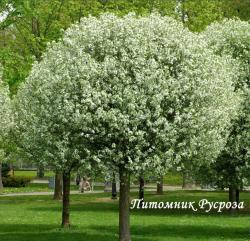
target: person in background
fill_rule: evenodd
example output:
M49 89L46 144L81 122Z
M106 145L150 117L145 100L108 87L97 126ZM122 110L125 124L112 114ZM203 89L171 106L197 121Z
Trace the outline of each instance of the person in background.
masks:
M89 178L85 176L86 177L84 177L80 179L81 181L80 180L79 191L82 193L84 193L84 191L91 191L91 187L89 182L90 178Z

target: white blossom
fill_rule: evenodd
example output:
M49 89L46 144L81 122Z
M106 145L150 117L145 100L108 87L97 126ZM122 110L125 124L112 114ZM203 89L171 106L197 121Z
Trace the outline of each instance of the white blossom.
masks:
M169 167L175 162L192 158L200 160L199 156L205 156L204 160L215 158L224 146L228 128L232 119L236 115L240 97L234 91L235 87L233 83L235 68L232 60L215 55L212 50L207 49L206 43L184 28L182 24L170 18L153 14L148 17L137 17L131 14L121 18L111 14L105 14L97 18L93 17L83 18L80 23L72 26L66 31L62 40L57 43L51 43L41 62L34 64L31 74L19 91L16 101L16 117L20 138L24 146L43 161L64 169L95 159L101 160L106 165L115 167L124 166L129 170L137 172L146 168L153 168L158 171Z
M0 144L2 144L4 142L8 135L11 127L13 124L12 114L12 110L10 96L9 89L7 85L2 80L2 68L0 65Z
M208 27L205 32L201 34L201 38L206 41L208 47L214 51L217 54L221 56L226 55L230 56L235 59L239 66L239 68L234 78L236 89L236 91L242 91L242 96L243 100L240 108L238 112L238 117L233 123L226 145L218 161L226 160L228 163L227 167L232 169L234 166L235 170L236 176L232 176L233 174L229 178L230 185L235 185L240 186L244 178L247 174L247 168L249 171L250 159L250 23L238 20L225 20L220 23L215 23Z

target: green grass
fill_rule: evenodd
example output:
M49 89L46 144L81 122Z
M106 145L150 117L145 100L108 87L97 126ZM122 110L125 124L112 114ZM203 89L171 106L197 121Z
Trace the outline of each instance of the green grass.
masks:
M40 184L34 183L30 183L25 187L21 187L17 188L13 187L4 187L3 193L5 194L12 193L21 193L38 192L46 192L51 191L53 190L48 188L48 184Z
M14 170L14 175L17 176L22 176L26 177L35 178L37 177L37 173L36 170L16 170L15 172ZM54 172L52 171L45 171L45 178L51 177L54 176Z
M118 219L118 202L110 199L110 194L104 193L100 194L71 195L71 216L72 228L69 230L60 230L61 206L61 202L51 200L51 196L42 196L0 197L0 240L3 241L92 241L117 241ZM207 240L212 241L245 241L250 240L249 232L250 230L250 215L249 211L250 197L249 193L243 193L241 197L248 209L241 210L240 214L232 216L226 211L220 214L214 212L207 214L202 212L194 213L190 210L186 211L172 210L131 210L131 229L133 241L203 241ZM222 192L182 191L170 191L164 195L158 196L151 193L146 193L146 200L151 201L195 201L205 198L216 201L220 201L227 200L227 193ZM135 193L131 194L135 197Z
M39 179L37 178L37 174L36 170L16 170L15 172L14 170L14 175L17 176L30 177L28 178L35 179ZM47 178L51 177L55 176L55 173L52 171L47 171L49 170L45 171L45 175L43 179L49 179ZM99 176L97 177L96 177L95 181L98 182L104 182L104 178L103 176ZM74 172L72 172L71 176L71 180L74 181L75 179L76 173Z
M170 185L177 186L182 185L183 181L183 179L181 173L177 172L172 172L174 173L169 173L165 175L163 179L164 185Z

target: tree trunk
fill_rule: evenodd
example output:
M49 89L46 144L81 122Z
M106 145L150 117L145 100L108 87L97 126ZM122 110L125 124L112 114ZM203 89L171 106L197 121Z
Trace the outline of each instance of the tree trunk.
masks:
M117 199L117 195L116 184L115 174L113 174L112 187L112 199Z
M141 175L139 178L139 199L141 200L142 198L142 201L140 202L140 206L141 208L144 200L144 186L145 184L144 179Z
M236 202L238 205L239 201L239 189L237 189L234 187L229 187L229 202L234 203L232 202ZM230 208L230 212L233 213L235 213L238 209L239 208L233 209L235 208Z
M38 61L41 59L42 51L41 53L40 39L39 41L40 37L40 23L37 17L33 17L32 20L32 32L35 37L36 43L37 41L36 46L34 46L32 50L33 50L33 53Z
M238 189L236 189L236 201L238 205L240 201L240 190Z
M236 188L232 187L229 187L229 201L232 202L236 202Z
M187 170L183 172L183 182L182 189L194 189L196 186L192 176L191 175L189 170Z
M180 16L181 14L180 18L183 24L184 22L185 24L185 18L186 12L185 14L184 4L185 0L177 0L176 2L177 6L178 4L181 8Z
M163 177L162 176L158 179L157 184L157 193L158 195L162 195L163 193Z
M61 200L62 198L62 174L60 172L56 172L55 177L55 182L54 195L53 199L56 200Z
M10 166L11 176L14 176L15 172L14 174L14 168L12 163L10 163Z
M128 171L125 168L121 167L119 171L120 171L120 190L119 209L119 241L131 241L130 229L129 210L129 202L130 182L130 175Z
M0 161L0 195L3 191L3 187L2 178L2 164Z
M44 178L44 167L42 166L38 166L37 171L37 177L40 178Z
M69 211L70 205L70 172L63 171L63 203L62 220L62 227L65 228L69 228L70 226L70 222L69 218L70 214L70 209Z

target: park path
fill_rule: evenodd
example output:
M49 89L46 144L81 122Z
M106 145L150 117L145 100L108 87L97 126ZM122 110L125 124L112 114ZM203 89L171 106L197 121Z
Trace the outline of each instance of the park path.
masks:
M53 190L46 192L28 192L12 193L0 194L0 197L5 197L24 196L35 196L54 195ZM75 195L76 194L82 195L86 194L90 194L105 193L104 190L88 191L83 192L85 193L81 193L77 190L72 190L70 193ZM174 186L164 185L164 191L172 191L183 190L181 186ZM156 191L156 187L152 185L147 185L145 191L153 192ZM191 189L187 189L190 190L209 191L213 191L217 189L210 188L208 189L202 189L198 187ZM132 186L131 191L132 192L138 192L138 187L136 186ZM246 191L250 191L250 186L249 186L244 189ZM111 193L111 190L107 191Z
M31 192L15 193L9 193L0 195L0 197L4 197L21 196L37 196L52 195L54 194L53 191L49 191L51 192ZM103 191L99 190L101 191L94 191L81 193L78 191L75 190L70 192L72 194L82 194L80 195L86 194L90 194L103 193Z
M28 192L16 193L12 193L0 194L0 197L6 197L25 196L39 196L52 195L54 194L53 191L48 191L50 192ZM74 195L76 194L81 195L90 194L105 193L104 190L88 191L83 192L85 193L81 193L77 190L72 190L70 193ZM164 191L173 191L182 190L182 187L180 186L166 186L165 184L164 189ZM146 186L146 190L145 191L153 192L157 190L156 189L155 186ZM193 189L188 189L191 190L209 191L213 191L216 189L207 189L195 188ZM132 187L131 192L138 192L138 188L136 187ZM244 189L246 191L250 191L250 187L248 187ZM107 191L110 192L111 194L111 191Z
M13 193L1 194L0 197L7 197L24 196L39 196L52 195L54 194L52 190L51 192L34 192L18 193ZM87 191L83 193L82 193L78 191L74 190L75 191L71 191L70 194L78 194L80 195L89 194L106 193L102 190L92 191ZM131 192L136 192L139 190L131 190ZM150 188L149 190L146 191L155 191L156 189L151 190ZM111 193L110 191L109 193Z
M0 197L6 197L23 196L37 196L52 195L54 194L53 191L48 191L50 192L31 192L13 193L1 194ZM78 195L91 194L104 193L104 190L88 191L83 192L85 193L81 193L77 190L74 190L69 193L74 194L80 194ZM179 190L183 189L179 186L164 186L164 191ZM152 186L147 186L147 187L146 191L150 191L151 192L156 191L156 188ZM138 192L138 188L133 188L132 187L131 192Z

